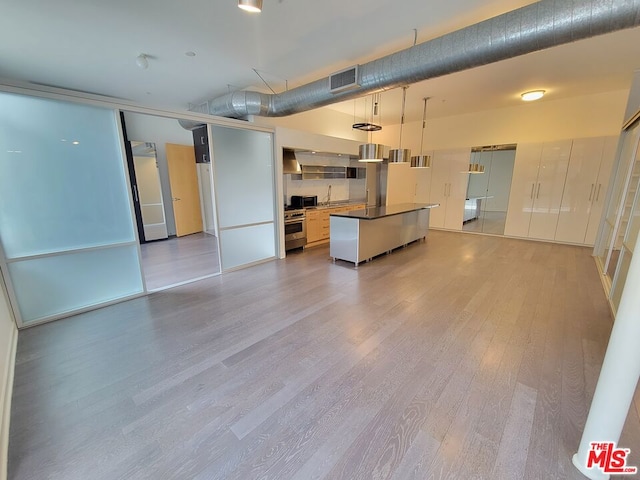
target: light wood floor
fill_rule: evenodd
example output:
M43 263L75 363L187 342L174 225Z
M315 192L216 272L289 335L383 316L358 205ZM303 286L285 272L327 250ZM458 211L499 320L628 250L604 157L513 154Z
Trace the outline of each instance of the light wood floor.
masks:
M84 480L149 479L343 479L347 480L476 479L580 479L569 460L577 448L612 324L590 249L494 237L432 231L426 243L417 243L354 269L349 263L331 264L326 246L295 253L284 259L209 279L20 332L10 433L9 480L44 479ZM632 449L631 464L640 464L640 426L637 410L631 410L620 445Z
M216 237L203 232L181 237L173 237L168 239L141 244L141 255L147 290L154 290L220 272L218 253L218 246Z
M503 235L506 222L506 212L500 212L482 211L478 219L465 223L462 228L464 231L475 232L479 232L498 235Z

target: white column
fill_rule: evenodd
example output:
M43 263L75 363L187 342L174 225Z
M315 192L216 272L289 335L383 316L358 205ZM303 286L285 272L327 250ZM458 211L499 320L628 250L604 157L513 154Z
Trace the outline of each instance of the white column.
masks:
M605 475L598 469L587 470L586 465L591 442L618 442L640 377L640 349L638 343L640 336L640 235L637 241L614 324L589 413L578 451L573 457L573 465L591 480L609 479L609 475ZM632 452L632 457L637 459L640 452ZM619 447L629 448L629 446L623 445Z

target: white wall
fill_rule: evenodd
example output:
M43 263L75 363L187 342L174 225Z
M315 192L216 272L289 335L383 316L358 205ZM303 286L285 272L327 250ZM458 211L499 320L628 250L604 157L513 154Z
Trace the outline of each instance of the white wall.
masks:
M507 108L496 109L449 117L428 119L425 134L425 149L441 149L515 143L552 141L573 138L619 135L622 124L629 90L621 90L593 95L582 96L558 100L542 100ZM420 120L405 124L403 132L403 147L412 149L413 154L419 152L422 122ZM399 125L384 127L382 131L374 133L373 138L375 142L393 146L397 143Z
M131 141L151 142L156 144L157 159L163 196L168 235L176 235L174 212L172 206L172 200L165 149L165 144L170 143L186 145L193 145L192 132L181 127L176 119L126 112L124 113L128 138Z
M309 132L317 135L321 135L352 140L362 143L367 142L367 133L362 131L353 129L354 117L350 115L327 108L321 108L285 117L270 118L264 117L256 117L256 123L301 131Z
M15 347L17 340L18 333L12 317L4 290L0 287L0 480L5 480L6 474L10 410L12 386L14 362L15 362Z

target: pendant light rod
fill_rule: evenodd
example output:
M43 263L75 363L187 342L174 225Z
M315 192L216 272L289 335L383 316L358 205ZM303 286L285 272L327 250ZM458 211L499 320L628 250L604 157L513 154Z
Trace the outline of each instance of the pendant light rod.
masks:
M411 157L411 168L429 168L431 165L431 155L425 155L423 150L426 125L427 101L431 98L429 97L423 98L424 104L423 112L422 129L420 149L420 154L416 156Z
M406 91L408 87L409 86L404 86L403 88L402 86L403 92L402 102L401 117L400 127L399 144L399 149L402 149L402 138L403 128L405 117Z

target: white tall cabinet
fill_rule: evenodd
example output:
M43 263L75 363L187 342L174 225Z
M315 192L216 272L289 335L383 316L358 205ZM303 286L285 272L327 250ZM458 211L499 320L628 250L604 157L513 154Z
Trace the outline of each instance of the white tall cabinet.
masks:
M430 227L454 230L462 230L464 208L468 179L468 168L471 152L469 147L465 149L458 149L435 151L432 157L430 203L439 203L441 207L433 208L430 213Z
M506 222L505 229L505 235L550 240L554 241L572 145L572 140L564 140L555 142L532 144L518 144Z
M617 144L617 137L594 137L596 138L575 139L573 143L558 223L556 231L555 240L563 242L594 245L611 172Z

